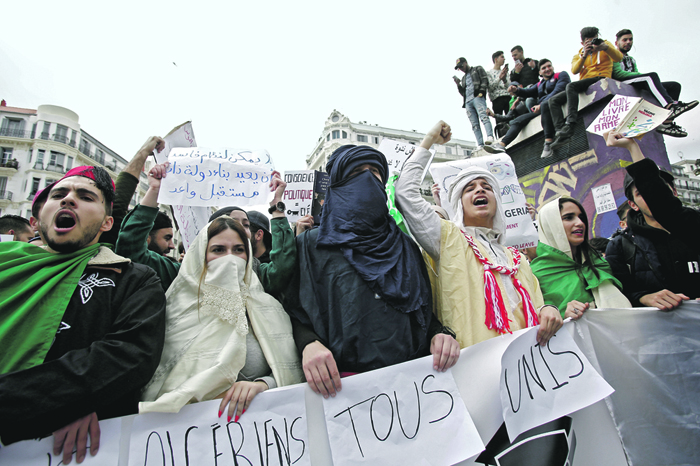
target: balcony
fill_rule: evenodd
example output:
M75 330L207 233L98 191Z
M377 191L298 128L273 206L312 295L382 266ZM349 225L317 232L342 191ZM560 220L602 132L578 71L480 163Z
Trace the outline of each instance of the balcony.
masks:
M0 176L9 176L14 175L17 171L19 167L19 162L15 159L10 159L0 164Z
M53 140L64 144L68 144L68 140L67 136L58 134L54 134L53 136Z
M31 131L27 131L9 128L0 128L0 136L29 139L31 135Z
M0 191L0 204L7 204L12 201L13 193L9 191Z
M34 170L44 170L43 162L36 161L33 167Z
M50 164L45 168L46 171L50 171L62 174L65 174L65 170L63 166L64 165Z
M40 138L46 140L50 140L50 137L49 133L45 132L43 132L40 134Z

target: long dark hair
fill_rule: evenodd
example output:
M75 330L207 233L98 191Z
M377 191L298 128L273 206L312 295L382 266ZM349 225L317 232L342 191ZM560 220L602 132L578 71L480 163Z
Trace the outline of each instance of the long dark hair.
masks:
M573 203L578 207L581 213L581 219L585 226L585 230L582 244L577 247L575 253L572 252L573 258L579 266L584 263L583 257L588 264L598 279L601 277L593 261L594 258L599 258L602 256L596 250L591 247L588 237L589 233L589 224L587 214L580 202L572 198L559 198L559 211L561 212L565 203Z

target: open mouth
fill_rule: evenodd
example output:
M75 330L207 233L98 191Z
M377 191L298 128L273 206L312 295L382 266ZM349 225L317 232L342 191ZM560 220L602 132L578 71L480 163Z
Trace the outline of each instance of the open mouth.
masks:
M69 231L75 227L76 221L75 214L69 211L61 211L57 216L55 222L55 230L58 232L65 232Z
M488 203L488 199L485 197L482 197L478 198L472 203L476 206L487 205Z
M582 236L583 234L583 230L575 230L571 233L578 236Z

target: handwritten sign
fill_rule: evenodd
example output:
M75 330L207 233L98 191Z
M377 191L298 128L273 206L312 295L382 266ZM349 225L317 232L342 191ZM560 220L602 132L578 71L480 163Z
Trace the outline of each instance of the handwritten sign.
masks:
M201 229L206 226L211 212L209 207L176 205L172 207L172 211L182 238L185 250L187 251Z
M661 124L669 115L670 111L654 105L638 97L616 95L588 127L587 131L601 136L608 131L615 130L619 132L625 137L633 137L652 130Z
M178 414L150 413L136 416L132 427L129 456L129 466L170 465L241 465L248 464L296 466L310 465L305 406L303 402L305 385L301 384L258 394L238 422L226 422L225 412L220 420L217 416L219 400L185 406Z
M293 171L285 172L284 177L287 186L283 195L283 201L287 209L286 215L289 222L294 224L299 218L312 213L312 208L315 174L315 170L303 170L301 171Z
M156 163L161 164L167 161L168 155L173 148L182 147L187 147L189 148L197 146L191 122L191 120L173 128L164 138L165 144L165 148L159 153L155 149L153 153L156 160Z
M336 397L323 400L327 429L335 466L363 464L419 464L422 457L434 465L450 465L466 459L483 450L483 443L462 400L451 372L439 373L432 370L432 356L394 366L353 376L343 379L343 388Z
M169 152L167 175L161 185L158 202L173 205L203 206L218 205L234 205L242 206L262 204L266 203L272 195L268 188L273 168L272 160L266 151L252 151L233 149L175 148Z
M413 154L417 146L416 145L388 138L383 138L378 148L378 150L385 155L389 169L389 177L400 173L406 160ZM430 151L431 157L426 167L430 166L436 151L432 148ZM428 170L424 170L421 180L422 181Z
M614 390L596 371L573 340L568 331L559 331L544 347L537 344L536 337L539 327L533 327L525 332L510 344L501 358L501 377L500 390L503 414L511 442L520 434L528 430L593 404L611 394Z
M610 183L609 183L591 188L596 209L596 214L602 214L611 211L615 211L617 208L616 203Z
M16 466L57 466L62 465L63 454L53 455L54 438L50 436L43 439L18 442L5 447L0 448L0 464ZM99 450L93 458L89 451L90 440L88 437L88 450L84 460L81 464L90 465L110 465L117 466L119 462L120 442L120 434L122 422L121 418L103 420L99 422L100 428L100 437ZM74 455L71 464L75 464L76 459Z
M443 206L452 219L454 215L448 196L449 187L455 177L461 170L470 166L478 166L487 170L496 178L499 184L502 205L506 219L505 241L507 245L522 249L536 246L538 241L538 235L526 206L527 201L519 183L513 163L510 157L505 154L490 155L451 162L434 164L430 166L430 172L434 180L440 187L440 198Z

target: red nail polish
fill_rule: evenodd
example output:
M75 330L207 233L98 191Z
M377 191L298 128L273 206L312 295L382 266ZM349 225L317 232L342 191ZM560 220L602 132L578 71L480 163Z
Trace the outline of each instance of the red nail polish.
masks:
M220 410L218 412L218 417L221 418L221 416L223 412L224 411Z
M241 415L245 413L246 410L244 408L241 413Z
M231 422L231 417L229 414L227 417L227 422Z
M236 414L234 422L238 422L238 421L240 417L241 416L237 415Z

